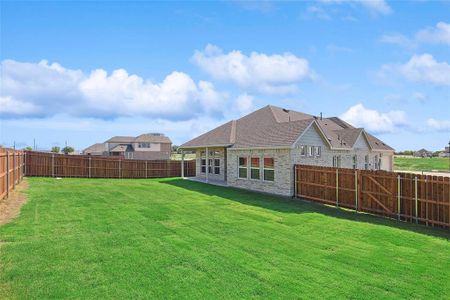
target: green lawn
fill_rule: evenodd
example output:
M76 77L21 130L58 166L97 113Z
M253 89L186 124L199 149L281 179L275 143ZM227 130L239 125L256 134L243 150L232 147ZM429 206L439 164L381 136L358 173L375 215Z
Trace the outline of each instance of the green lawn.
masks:
M442 171L449 171L449 158L441 158L437 157L429 158L403 157L405 156L394 156L394 169L397 170L425 171L431 171L435 170Z
M0 298L47 298L88 298L93 299L116 298L170 298L174 299L275 298L287 299L312 298L380 299L385 298L450 299L450 235L448 230L439 230L346 211L311 203L175 179L154 180L74 179L30 178L29 201L22 209L20 216L10 223L0 227Z

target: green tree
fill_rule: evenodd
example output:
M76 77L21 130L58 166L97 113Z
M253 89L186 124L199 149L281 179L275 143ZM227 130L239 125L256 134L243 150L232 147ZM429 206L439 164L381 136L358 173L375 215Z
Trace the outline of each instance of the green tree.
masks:
M34 149L30 146L28 146L23 149L23 150L30 151L31 151Z
M68 154L74 152L74 148L70 146L67 146L63 148L62 151L66 154Z
M56 146L53 146L51 150L51 152L56 153L60 153L60 149L61 151L60 147Z

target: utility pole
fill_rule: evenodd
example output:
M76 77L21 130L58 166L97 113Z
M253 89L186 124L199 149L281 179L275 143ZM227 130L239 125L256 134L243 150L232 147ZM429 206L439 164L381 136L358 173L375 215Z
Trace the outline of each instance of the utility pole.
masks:
M36 150L36 142L34 137L33 139L33 148L35 152Z

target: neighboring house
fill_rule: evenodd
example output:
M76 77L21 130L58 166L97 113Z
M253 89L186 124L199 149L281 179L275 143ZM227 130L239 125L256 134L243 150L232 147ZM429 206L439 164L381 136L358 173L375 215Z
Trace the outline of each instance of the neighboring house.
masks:
M445 150L443 150L439 153L439 157L441 157L445 158L450 157L450 149L449 151L450 146L449 148L448 146L443 149Z
M284 195L293 195L294 164L302 164L324 166L375 170L379 169L391 171L393 167L393 149L361 128L356 128L337 118L320 118L310 115L273 106L267 106L237 120L233 120L191 140L180 146L183 151L190 150L196 153L197 168L196 175L199 180L221 183L236 187Z
M419 150L414 152L413 155L415 157L421 157L423 158L428 157L432 157L433 153L432 152L425 149L421 149Z
M153 160L166 160L170 159L172 141L162 133L150 133L148 134L143 134L137 137L127 136L116 136L111 138L103 143L97 143L87 148L83 152L83 154L88 155L119 156L123 157L126 159Z

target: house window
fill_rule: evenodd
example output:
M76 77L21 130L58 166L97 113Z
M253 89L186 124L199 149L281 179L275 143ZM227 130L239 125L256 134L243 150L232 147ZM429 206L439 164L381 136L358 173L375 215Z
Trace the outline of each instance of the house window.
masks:
M374 160L374 164L375 170L378 170L379 169L378 160L378 155L375 155Z
M314 150L313 146L307 146L307 151L308 157L312 157L313 156Z
M264 170L263 168L264 180L267 181L274 181L274 158L264 158Z
M333 157L333 167L340 168L341 166L341 157L340 155L336 155L334 156Z
M357 155L354 155L353 158L353 169L357 169Z
M212 174L213 169L212 162L213 164L213 159L208 159L208 173Z
M314 149L314 154L316 157L320 157L321 155L321 146L315 146Z
M205 157L206 152L205 151L201 151L200 154L201 157Z
M241 178L247 178L247 157L239 157L238 160L238 177Z
M250 176L251 179L260 179L260 158L258 157L252 157L251 159Z
M220 174L220 159L214 159L214 174Z
M138 148L151 148L151 143L138 143Z
M305 156L306 154L306 146L305 145L301 145L300 148L300 150L301 156Z
M206 173L206 159L201 159L201 173Z
M368 170L369 168L369 155L365 155L365 170Z

